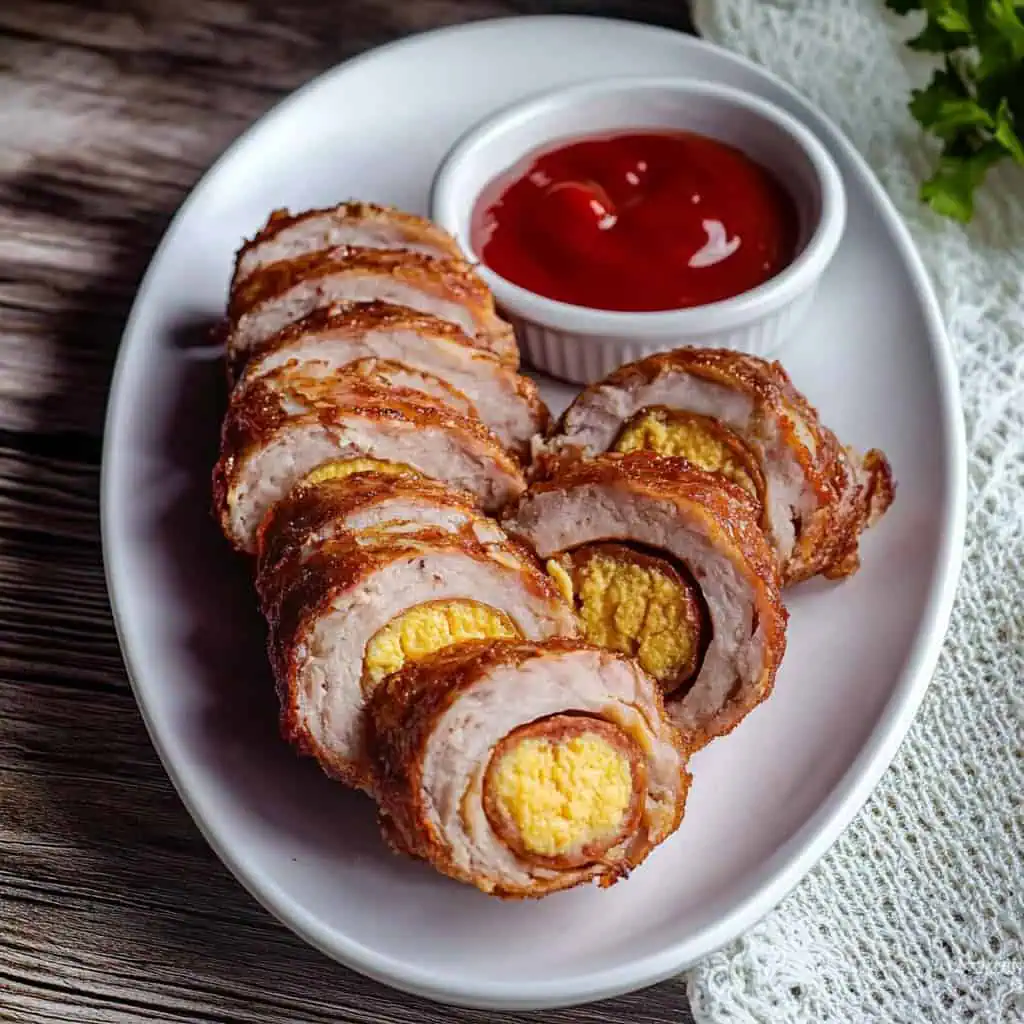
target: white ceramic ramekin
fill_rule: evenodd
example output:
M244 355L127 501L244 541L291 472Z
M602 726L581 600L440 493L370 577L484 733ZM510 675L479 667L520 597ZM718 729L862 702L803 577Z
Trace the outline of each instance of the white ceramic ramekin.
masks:
M846 201L840 173L822 144L794 118L768 102L726 86L682 78L631 77L592 82L548 92L505 109L469 130L448 153L434 181L430 215L456 237L514 325L528 363L556 377L579 383L591 383L625 363L655 352L688 345L725 347L762 356L772 355L796 328L809 307L818 282L837 249L845 225ZM769 282L730 299L688 309L637 313L599 310L552 300L516 285L481 264L470 239L470 222L475 203L485 187L530 154L574 138L638 129L669 129L693 131L733 145L773 173L792 195L799 218L798 252L793 262Z

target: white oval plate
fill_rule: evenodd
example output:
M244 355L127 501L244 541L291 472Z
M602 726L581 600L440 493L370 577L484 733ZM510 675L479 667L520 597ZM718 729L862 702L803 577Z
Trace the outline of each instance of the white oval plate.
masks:
M448 1002L505 1009L556 1006L608 996L664 979L740 934L778 902L828 848L868 795L903 738L933 670L952 603L964 525L964 445L954 366L925 273L898 218L862 161L831 125L786 85L743 60L675 32L597 19L546 17L485 22L421 35L378 50L327 73L279 106L225 153L183 206L151 263L126 329L110 398L102 481L103 540L110 593L125 659L150 735L185 803L221 859L267 908L317 947L351 967L402 989ZM424 212L433 171L452 142L480 117L526 94L592 76L686 74L745 87L788 109L821 137L841 167L849 193L849 228L806 325L781 354L787 368L847 444L882 447L892 459L899 486L895 507L863 543L864 569L844 584L811 583L792 593L789 650L773 697L737 730L696 757L689 810L680 831L627 881L605 892L586 888L535 902L503 904L388 853L377 835L371 803L332 784L279 740L261 627L243 565L231 556L209 517L209 471L215 457L224 386L221 368L204 345L203 329L223 308L234 249L276 206L307 207L357 197ZM570 391L552 383L547 396L560 409Z

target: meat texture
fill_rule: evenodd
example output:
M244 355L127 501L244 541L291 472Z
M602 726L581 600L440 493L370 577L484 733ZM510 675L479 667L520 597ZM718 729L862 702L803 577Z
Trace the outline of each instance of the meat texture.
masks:
M376 774L374 782L385 835L397 850L423 859L448 876L503 898L539 897L593 880L607 887L626 875L680 825L690 778L686 768L688 750L666 716L657 686L634 662L575 640L557 639L536 643L511 640L478 641L446 649L389 677L370 698L370 739Z
M503 636L537 640L576 633L574 615L529 554L511 543L479 540L471 528L461 530L425 526L405 532L369 529L341 532L310 546L308 531L294 532L276 560L263 566L256 584L269 625L268 648L281 702L283 734L303 752L314 756L329 774L351 786L368 787L372 779L365 744L364 702L378 684L405 664L441 648L475 638Z
M480 421L461 416L414 390L382 386L357 373L330 378L307 378L298 367L283 366L254 382L232 401L222 428L221 454L213 473L214 508L226 536L239 551L254 553L257 530L268 509L314 469L328 462L367 458L448 482L473 493L484 510L495 511L523 491L525 484L519 464Z
M669 716L697 747L731 730L770 693L785 649L786 613L782 605L776 560L757 522L755 504L740 486L694 467L684 460L637 451L568 462L554 478L534 483L503 520L507 532L532 546L581 612L585 638L635 656L663 684Z
M408 366L401 362L373 357L365 357L354 361L337 370L330 371L319 361L296 363L289 366L289 374L299 372L305 377L332 382L342 377L353 377L360 378L384 388L415 392L426 398L437 400L455 412L473 419L480 419L475 404L462 392L436 375L421 369Z
M508 448L526 457L533 436L546 432L550 417L533 381L517 373L455 324L410 309L377 302L319 309L277 333L264 344L259 354L250 360L236 388L240 389L285 364L301 365L307 375L330 375L356 361L374 357L439 377L472 404L480 418Z
M463 255L453 237L427 219L391 208L364 202L350 201L330 208L310 210L294 215L283 209L273 211L264 227L238 252L232 285L233 289L259 270L273 263L340 247L353 247L393 250L404 250L440 258L460 259Z
M460 260L432 258L415 253L361 248L348 248L296 257L267 265L241 283L232 293L228 311L227 350L229 372L236 377L247 359L283 328L318 309L338 303L382 301L432 315L457 326L511 367L518 366L518 349L511 326L496 315L493 296L468 264Z
M498 524L479 510L473 495L428 478L406 472L386 476L377 466L346 475L333 475L347 464L330 463L297 485L286 497L274 505L261 524L257 540L257 583L264 608L275 605L278 582L290 579L321 546L348 533L369 533L373 535L415 533L429 527L457 536L464 535L482 545L494 545L497 552L512 544Z
M784 584L793 584L820 573L832 579L847 576L859 567L859 535L885 512L894 497L891 467L882 453L874 449L863 455L842 446L778 364L726 350L688 348L652 356L622 368L582 392L564 414L553 436L537 446L538 475L554 472L558 463L611 451L626 452L640 448L686 458L741 485L757 503L762 524L779 559Z

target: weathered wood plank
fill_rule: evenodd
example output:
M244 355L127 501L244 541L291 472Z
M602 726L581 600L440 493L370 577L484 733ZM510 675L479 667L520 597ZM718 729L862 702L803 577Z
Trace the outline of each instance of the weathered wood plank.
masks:
M0 436L0 676L10 680L33 680L68 685L125 688L125 676L109 608L101 558L97 510L99 478L94 444L79 445L81 462L39 453L39 449L72 449L76 446L64 438L46 438L41 444L31 435Z

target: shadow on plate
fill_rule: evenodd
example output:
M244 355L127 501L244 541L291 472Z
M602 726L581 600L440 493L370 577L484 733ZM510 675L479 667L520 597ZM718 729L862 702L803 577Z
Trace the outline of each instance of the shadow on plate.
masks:
M326 778L311 759L299 757L280 735L274 684L265 649L266 630L252 585L250 560L231 551L211 513L210 478L217 455L220 425L227 402L223 360L210 346L211 319L197 319L180 325L172 344L187 362L171 413L162 430L164 454L178 481L157 525L155 540L166 558L167 584L179 596L176 605L185 612L184 638L193 663L202 674L198 683L206 699L199 730L200 757L216 766L216 773L235 799L304 847L319 854L380 858L384 850L371 800Z

